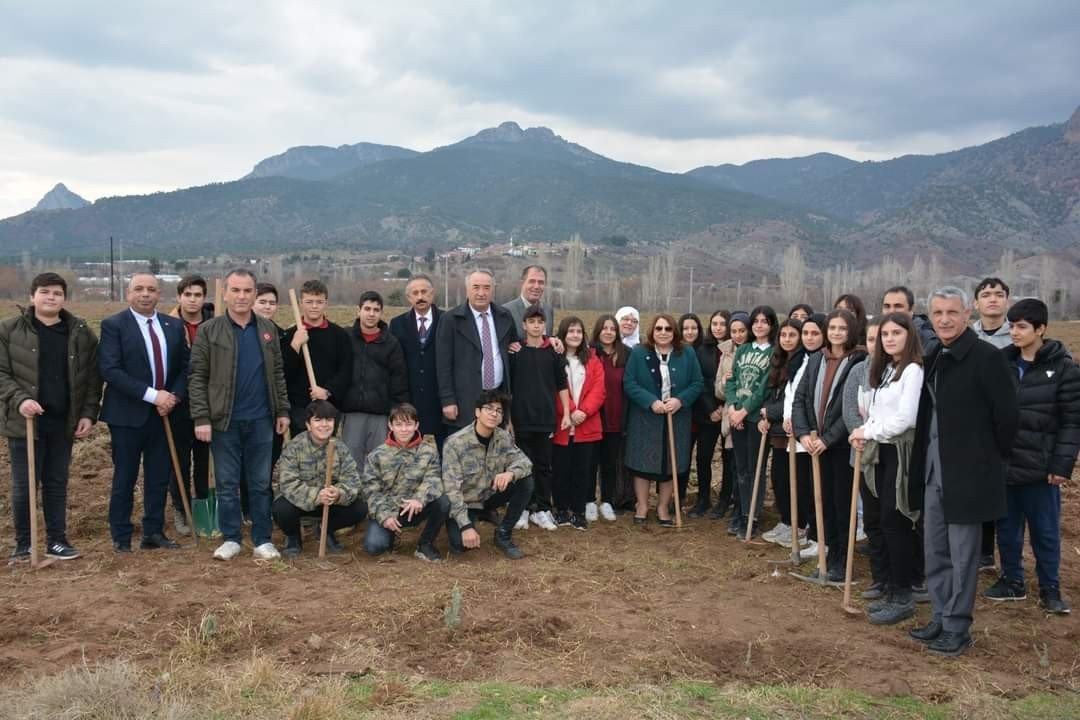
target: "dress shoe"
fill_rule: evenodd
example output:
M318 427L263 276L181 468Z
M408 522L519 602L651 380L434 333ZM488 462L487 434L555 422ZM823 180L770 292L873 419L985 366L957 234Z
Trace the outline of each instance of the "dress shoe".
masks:
M915 628L909 631L909 637L925 644L929 644L938 638L942 633L942 627L941 623L934 621L930 621L927 625Z
M964 654L971 645L971 638L969 633L965 632L952 632L943 630L937 639L936 639L928 645L928 650L935 654L950 657L954 657Z
M155 533L143 538L140 544L140 549L178 549L182 546L168 538L161 533Z

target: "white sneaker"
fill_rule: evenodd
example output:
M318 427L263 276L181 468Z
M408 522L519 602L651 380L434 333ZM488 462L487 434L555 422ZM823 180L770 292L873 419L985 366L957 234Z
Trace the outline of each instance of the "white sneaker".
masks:
M190 527L186 523L186 519L183 511L175 509L173 511L173 516L174 530L177 535L185 536L189 535L191 531Z
M281 557L279 552L271 542L267 542L259 545L253 549L253 556L255 559L270 560L278 559Z
M612 507L609 503L604 502L599 505L599 514L604 520L612 522L616 520L616 515Z
M598 518L598 508L596 502L590 502L586 504L585 511L585 519L589 522L595 522Z
M556 530L557 526L550 514L544 511L535 512L530 515L530 519L533 524L545 530Z
M774 543L786 532L790 532L790 527L782 522L780 522L769 531L761 535L762 539L763 540Z
M556 522L552 511L544 511L544 515L546 516L547 522L545 529L552 530L557 530L559 524Z
M217 548L213 554L214 559L226 561L232 559L240 553L241 549L240 544L232 541L226 541Z
M818 543L815 541L810 541L800 552L800 557L803 559L812 559L818 557ZM827 545L826 547L826 554L827 552Z
M522 512L522 513L519 519L515 524L514 529L517 530L527 530L529 522L530 516L529 512L526 510Z
M865 533L863 525L861 521L857 525L856 542L862 542L866 540L868 536Z
M776 544L786 548L790 548L792 544L793 531L789 528L788 531L776 539ZM805 536L805 531L801 530L798 533L800 547L807 545L808 541Z

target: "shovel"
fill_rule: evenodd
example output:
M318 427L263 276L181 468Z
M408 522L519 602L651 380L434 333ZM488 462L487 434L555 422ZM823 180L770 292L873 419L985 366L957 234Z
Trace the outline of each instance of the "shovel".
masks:
M859 496L862 454L862 449L855 449L852 497L850 508L848 541L843 599L842 606L845 612L852 615L863 615L862 611L858 607L851 605L851 599L853 568L857 519L857 508Z
M37 501L36 459L35 436L35 422L33 417L26 418L26 432L28 479L29 491L28 497L29 505L31 546L31 568L38 569L46 567L54 563L54 559L48 558L41 559L39 554L38 533Z
M815 516L818 539L818 568L817 577L807 576L794 572L788 572L791 576L802 581L825 586L828 582L827 562L825 542L825 532L820 457L816 454L811 454L813 485L815 508ZM816 439L817 431L812 431L811 436ZM799 545L796 541L794 545Z
M320 536L319 551L318 555L319 559L324 559L326 554L328 527L329 512L330 506L324 503L322 510L322 519L320 531ZM324 487L328 488L332 486L335 455L336 438L331 437L328 442L326 456L327 468L324 483Z
M218 512L216 494L216 485L213 456L211 450L209 458L207 498L203 499L193 499L192 504L192 526L197 542L200 537L212 538L221 536L218 518ZM222 284L220 279L215 279L214 313L216 318L224 313Z
M181 472L181 470L170 420L167 416L162 416L163 423L171 459L179 493L181 497L183 509L189 527L193 527L193 518L186 487L186 481ZM199 535L196 531L194 534L197 546L199 543Z
M800 550L798 505L797 462L796 442L793 436L789 436L787 449L789 465L789 477L790 511L792 536L791 555L788 560L770 560L769 564L800 566L802 562L800 555Z
M763 468L766 445L768 440L768 433L761 433L761 439L757 458L754 482L752 492L746 533L743 542L749 544L765 544L764 541L751 541L754 526L757 500L759 493Z
M673 426L672 413L666 413L668 441L672 474L673 490L673 496L675 511L675 527L678 529L682 527L681 508L677 470L677 459Z

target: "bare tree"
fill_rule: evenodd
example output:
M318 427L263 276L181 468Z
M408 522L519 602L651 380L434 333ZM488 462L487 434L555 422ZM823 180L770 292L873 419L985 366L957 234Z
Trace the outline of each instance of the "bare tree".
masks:
M793 243L786 248L783 255L780 282L781 294L788 307L804 300L806 265L800 247Z
M648 270L642 278L641 292L642 302L642 309L655 309L660 299L661 289L661 282L662 260L659 256L653 256L649 258L648 266Z
M585 254L585 246L579 234L574 234L568 245L565 275L563 284L566 294L565 302L572 306L579 301L579 294L581 286Z
M662 285L663 295L665 299L665 309L670 309L672 305L672 299L675 288L677 274L676 257L676 250L674 245L669 245L668 252L664 255L662 263Z

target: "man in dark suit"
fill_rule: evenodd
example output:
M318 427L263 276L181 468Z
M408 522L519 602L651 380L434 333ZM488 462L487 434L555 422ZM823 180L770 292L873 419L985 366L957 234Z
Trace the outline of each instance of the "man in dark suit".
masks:
M539 305L544 312L546 323L545 334L550 337L554 335L554 312L552 306L544 301L544 296L547 280L547 271L542 265L529 265L523 271L521 277L521 289L518 297L502 306L511 312L513 319L515 332L518 339L524 343L525 336L523 327L524 313L529 306Z
M482 390L499 389L509 392L509 345L519 342L512 315L504 308L491 303L494 293L494 275L488 270L475 270L466 277L467 301L444 314L440 320L437 333L437 382L444 420L456 430L466 426L474 419L469 412Z
M182 320L157 313L156 307L160 299L160 287L156 277L149 273L137 273L129 280L126 296L130 307L102 321L98 357L100 374L106 385L100 418L109 425L114 469L109 511L110 529L115 552L130 552L133 527L130 519L134 490L141 458L144 474L144 515L142 521L142 549L180 547L163 534L165 501L170 479L170 463L163 421L185 397L189 354Z
M393 318L389 324L389 330L398 340L404 354L409 376L409 388L411 403L417 408L420 424L420 432L425 435L433 435L441 454L443 443L447 435L439 392L437 376L436 343L436 334L443 311L434 305L434 287L428 275L419 274L413 276L406 285L405 294L411 309Z

